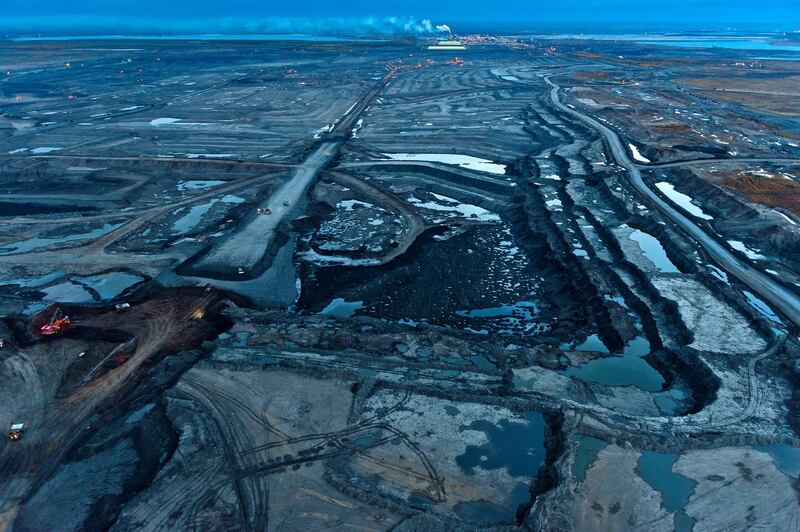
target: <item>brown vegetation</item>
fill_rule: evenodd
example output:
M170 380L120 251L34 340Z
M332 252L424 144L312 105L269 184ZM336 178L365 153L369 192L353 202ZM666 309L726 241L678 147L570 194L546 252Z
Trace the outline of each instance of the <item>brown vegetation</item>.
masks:
M661 134L682 135L692 134L692 127L686 124L679 122L667 122L669 123L660 122L658 123L651 123L649 128Z
M574 78L579 79L607 79L611 77L611 73L606 71L586 71L574 73Z
M750 175L728 175L723 177L722 184L727 188L743 196L749 201L772 207L780 207L800 216L800 183L781 177L768 178Z
M769 77L731 77L722 79L715 77L700 77L684 78L677 80L703 92L715 99L737 103L756 110L779 115L800 115L800 76Z

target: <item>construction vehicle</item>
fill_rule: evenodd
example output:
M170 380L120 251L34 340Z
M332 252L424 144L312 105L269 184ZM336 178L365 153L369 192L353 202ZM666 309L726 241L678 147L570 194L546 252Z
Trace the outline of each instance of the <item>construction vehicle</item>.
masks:
M56 308L53 315L48 323L44 325L40 328L40 334L47 336L58 334L67 328L70 324L70 318L61 312L60 308Z
M110 370L123 365L135 354L138 343L137 338L132 339L119 345L97 362L97 364L82 377L81 384L84 385L90 382L100 375Z
M21 438L24 427L24 423L13 423L9 432L9 439L13 441L17 441Z
M123 312L128 311L131 307L129 303L120 303L115 305L115 310L118 312Z
M244 267L240 266L237 271L238 271L238 274L243 275L245 272Z
M116 358L118 365L123 365L129 359L129 354L126 350L127 346L124 347L116 350L115 351Z

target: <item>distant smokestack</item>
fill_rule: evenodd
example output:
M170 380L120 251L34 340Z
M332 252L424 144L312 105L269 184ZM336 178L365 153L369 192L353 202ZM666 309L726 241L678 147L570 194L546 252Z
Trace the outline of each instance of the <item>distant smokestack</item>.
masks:
M448 25L444 24L440 25L436 25L436 30L442 32L447 31L449 35L450 39L452 37L452 33L451 29Z

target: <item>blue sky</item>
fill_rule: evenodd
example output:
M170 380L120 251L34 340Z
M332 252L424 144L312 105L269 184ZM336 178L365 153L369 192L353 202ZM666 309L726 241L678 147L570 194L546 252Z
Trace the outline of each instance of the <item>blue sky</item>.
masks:
M390 22L397 27L413 27L413 21L429 20L435 24L447 23L457 27L459 23L498 22L526 22L542 25L550 23L583 24L592 23L602 32L605 23L657 26L664 28L746 26L758 25L766 29L800 30L800 0L456 0L207 0L1 0L0 29L23 28L29 31L44 31L61 28L68 29L113 28L146 28L202 31L267 30L282 23L288 28L319 27L344 28L357 25L370 16L376 30L391 17L397 17Z

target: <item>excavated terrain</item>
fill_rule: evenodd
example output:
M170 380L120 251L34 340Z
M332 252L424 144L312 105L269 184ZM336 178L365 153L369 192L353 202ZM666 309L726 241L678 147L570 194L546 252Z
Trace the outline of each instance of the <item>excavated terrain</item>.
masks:
M731 50L682 50L623 42L475 37L464 52L427 51L425 41L334 42L166 41L24 43L0 40L0 388L0 428L24 422L21 439L0 441L0 530L115 530L192 529L261 530L796 530L800 525L800 148L798 123L778 95L756 101L748 91L781 92L800 76L800 62L743 59ZM710 80L729 80L731 92L719 96Z

